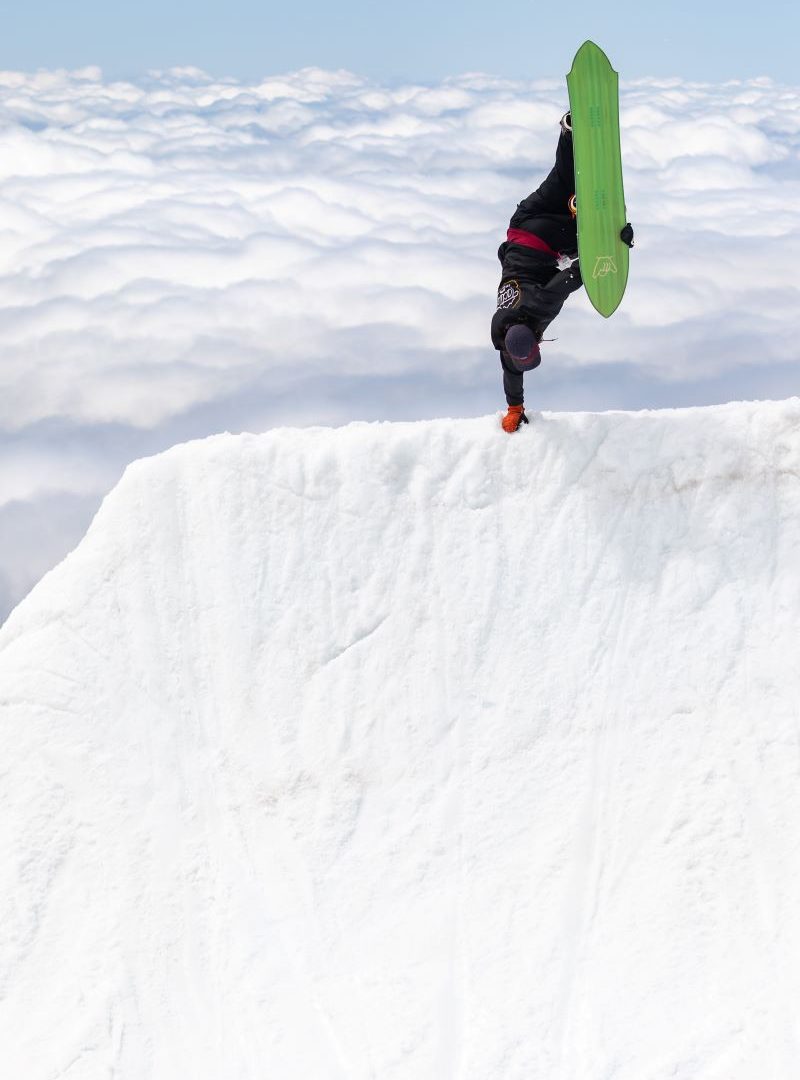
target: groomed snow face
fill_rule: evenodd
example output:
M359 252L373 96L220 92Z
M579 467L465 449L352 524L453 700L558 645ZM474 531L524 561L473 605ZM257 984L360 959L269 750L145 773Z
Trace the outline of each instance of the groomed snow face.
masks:
M77 550L36 588L0 632L0 895L7 899L0 927L0 1057L9 1076L221 1080L273 1077L503 1080L794 1077L797 1059L794 1003L800 994L798 714L798 614L800 603L800 401L671 413L539 416L515 438L499 438L493 418L452 424L365 425L210 439L131 466Z

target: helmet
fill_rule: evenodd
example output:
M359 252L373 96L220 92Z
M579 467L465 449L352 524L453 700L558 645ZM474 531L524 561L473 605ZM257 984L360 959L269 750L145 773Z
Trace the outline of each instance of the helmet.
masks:
M534 331L527 325L520 323L510 325L506 332L504 340L504 349L513 367L521 373L532 369L539 365L541 359L538 341Z

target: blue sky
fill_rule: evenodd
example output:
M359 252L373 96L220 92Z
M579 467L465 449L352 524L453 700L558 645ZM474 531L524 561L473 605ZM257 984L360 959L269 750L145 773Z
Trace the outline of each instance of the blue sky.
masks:
M436 80L451 74L477 70L526 78L564 75L578 43L592 37L604 47L623 76L668 75L710 81L766 75L780 82L797 83L796 41L800 28L797 5L781 0L757 4L670 2L653 7L633 0L607 5L576 0L566 5L525 1L440 3L412 0L394 5L356 0L267 3L251 0L136 0L34 0L28 4L1 2L0 68L21 70L98 65L111 77L137 76L149 69L180 65L199 66L212 73L250 79L311 65L349 70L384 81Z

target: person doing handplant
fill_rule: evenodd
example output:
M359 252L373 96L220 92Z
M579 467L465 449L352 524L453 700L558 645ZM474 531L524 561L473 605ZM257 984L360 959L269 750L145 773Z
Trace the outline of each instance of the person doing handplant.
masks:
M554 167L540 186L519 204L511 218L506 240L498 250L502 274L497 296L497 308L491 322L491 339L500 356L503 373L503 384L508 410L502 421L503 429L511 434L528 421L524 411L523 375L541 363L540 344L544 331L560 311L567 297L583 285L577 260L578 252L572 131L570 112L562 117ZM632 247L634 230L627 225L621 237Z

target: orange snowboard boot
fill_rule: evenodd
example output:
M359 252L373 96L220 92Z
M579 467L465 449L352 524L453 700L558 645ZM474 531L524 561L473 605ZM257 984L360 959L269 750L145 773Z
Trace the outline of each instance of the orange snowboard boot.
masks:
M522 423L529 423L528 419L524 411L524 405L509 405L507 414L502 420L502 426L504 431L511 433L516 432Z

